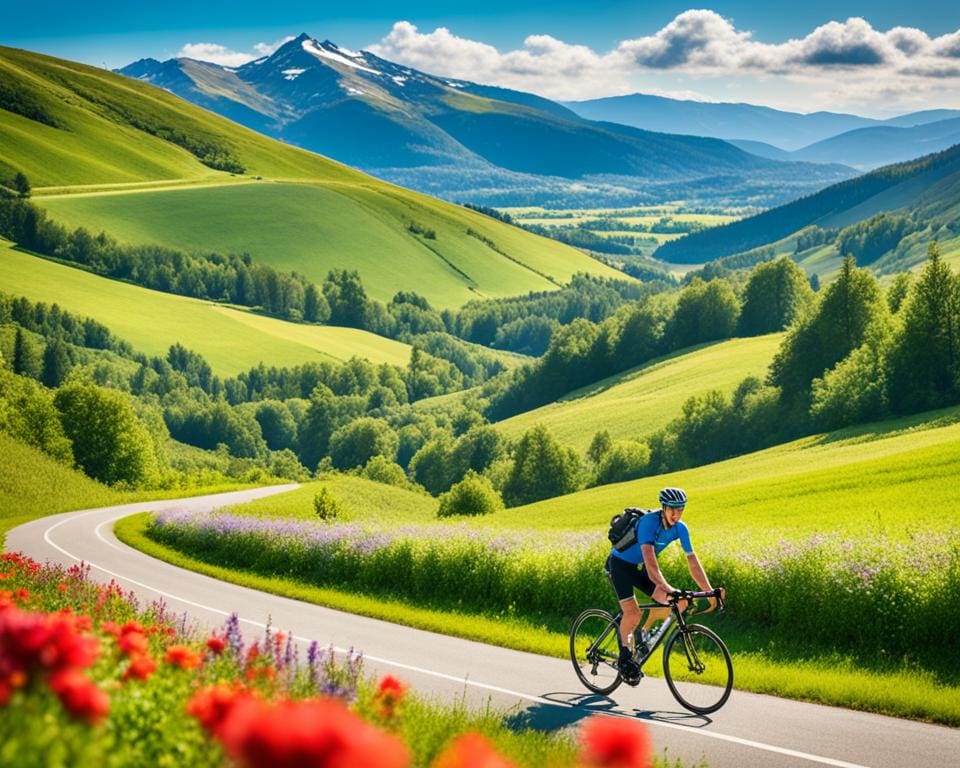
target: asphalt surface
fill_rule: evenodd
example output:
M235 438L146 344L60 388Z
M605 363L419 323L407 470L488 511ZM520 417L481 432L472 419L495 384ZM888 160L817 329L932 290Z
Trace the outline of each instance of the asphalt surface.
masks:
M583 689L568 661L510 650L428 632L334 610L229 584L158 561L120 543L112 533L112 522L136 512L169 509L208 510L288 490L290 485L180 500L153 502L67 513L33 521L8 532L6 550L23 552L38 560L71 564L82 561L92 566L91 577L105 582L114 579L146 602L162 597L172 611L187 613L190 623L212 628L220 626L232 612L237 612L247 640L261 636L267 623L292 634L304 647L311 640L343 650L353 647L364 651L364 670L374 674L395 673L420 693L443 703L462 698L470 704L506 710L513 721L546 731L571 727L595 713L635 718L649 725L657 749L694 765L704 758L711 768L774 768L816 765L881 768L938 768L960 764L960 730L736 691L723 709L708 717L696 716L679 707L662 679L646 678L635 688L622 686L606 699Z

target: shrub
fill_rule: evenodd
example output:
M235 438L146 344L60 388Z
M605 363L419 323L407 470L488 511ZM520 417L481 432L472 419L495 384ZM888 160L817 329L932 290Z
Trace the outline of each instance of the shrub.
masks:
M503 501L489 479L469 470L463 480L452 487L448 492L441 495L439 501L439 508L437 514L440 518L455 515L483 515L503 508Z
M325 521L329 521L337 518L343 509L341 502L334 497L330 492L327 487L324 486L314 495L313 504L315 512L320 519Z

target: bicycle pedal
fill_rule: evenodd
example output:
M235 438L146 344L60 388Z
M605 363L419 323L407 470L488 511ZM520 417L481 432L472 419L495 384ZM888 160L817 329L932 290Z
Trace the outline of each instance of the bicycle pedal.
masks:
M628 677L624 676L623 681L628 685L634 687L638 686L641 681L643 677L643 673L641 671L637 676L633 677Z

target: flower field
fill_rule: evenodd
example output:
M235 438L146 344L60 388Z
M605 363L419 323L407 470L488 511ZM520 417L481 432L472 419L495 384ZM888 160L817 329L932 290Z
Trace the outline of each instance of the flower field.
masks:
M643 766L657 765L645 727L621 718L591 717L582 724L577 738L509 729L496 713L471 714L461 704L442 708L416 698L402 681L389 675L375 682L364 677L362 654L351 652L342 658L313 642L303 653L287 634L268 628L261 638L244 638L235 614L216 632L204 635L183 616L172 616L161 601L144 606L113 582L105 586L89 579L89 568L45 566L13 552L0 558L0 765L197 766L340 766L456 768L460 766Z
M268 519L224 513L194 516L182 513L163 513L147 528L151 539L206 562L267 576L284 576L318 586L336 586L438 606L454 604L476 612L517 613L563 630L573 615L588 606L610 607L614 598L600 568L609 546L597 533L530 531L477 527L466 524L407 524L387 529L357 523L331 524L293 519ZM699 552L714 583L727 586L730 612L739 623L760 626L788 640L803 639L803 644L911 660L937 669L960 654L960 639L947 628L960 626L960 535L919 535L908 541L876 535L853 539L816 535L761 548L704 546ZM678 552L663 563L680 584L688 580Z

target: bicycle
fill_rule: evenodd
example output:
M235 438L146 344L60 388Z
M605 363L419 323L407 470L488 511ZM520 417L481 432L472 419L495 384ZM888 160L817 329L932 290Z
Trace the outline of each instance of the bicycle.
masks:
M724 610L721 588L698 592L682 590L672 594L668 602L671 612L645 644L639 627L634 631L635 643L634 660L640 668L664 642L663 661L664 677L673 696L683 707L697 714L709 714L718 710L727 702L733 686L733 667L729 651L719 636L704 625L687 623L685 616L690 610L695 599L716 598L718 611ZM603 609L587 609L574 620L570 636L570 657L578 677L589 690L601 695L609 695L624 681L618 667L619 651L619 624L622 614L612 615ZM639 605L641 609L664 608L662 604L653 602ZM683 610L679 605L687 600Z

